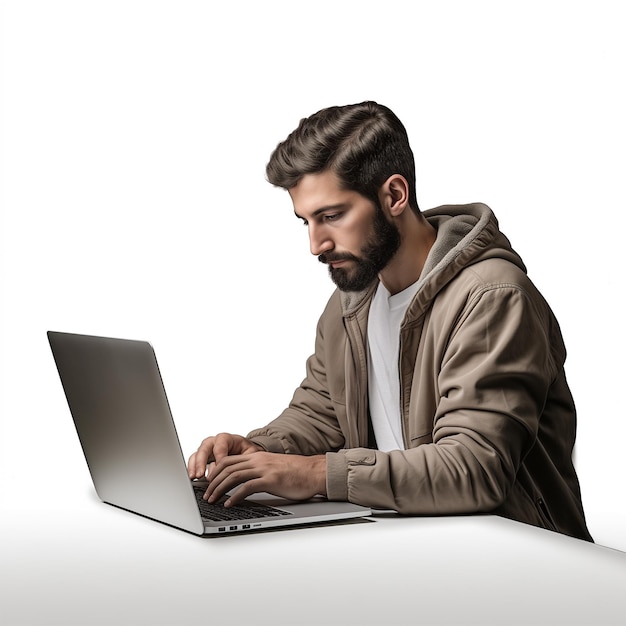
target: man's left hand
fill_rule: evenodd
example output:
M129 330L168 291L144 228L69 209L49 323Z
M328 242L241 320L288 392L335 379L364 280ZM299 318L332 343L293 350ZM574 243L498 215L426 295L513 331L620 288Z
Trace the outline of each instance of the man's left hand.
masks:
M265 452L257 452L253 454L227 456L211 467L207 477L209 484L204 498L211 502L216 502L230 490L239 487L224 504L226 507L234 505L253 493L266 492L288 499L303 500L326 494L326 461L324 455L306 456Z

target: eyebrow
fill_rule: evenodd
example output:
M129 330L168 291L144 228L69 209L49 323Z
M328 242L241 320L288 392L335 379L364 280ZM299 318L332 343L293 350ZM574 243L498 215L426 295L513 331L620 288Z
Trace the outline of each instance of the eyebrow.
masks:
M328 205L320 208L314 211L311 216L311 219L316 217L323 213L328 211L339 210L343 210L347 207L347 203L339 203L334 205ZM294 213L296 217L302 220L306 221L306 219L298 214L294 208Z

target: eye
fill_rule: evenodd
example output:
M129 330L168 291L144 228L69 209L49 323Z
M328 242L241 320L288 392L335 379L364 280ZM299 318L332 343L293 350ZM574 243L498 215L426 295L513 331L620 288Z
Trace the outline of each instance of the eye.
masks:
M325 221L335 221L341 217L341 213L335 213L333 214L326 214L324 217Z

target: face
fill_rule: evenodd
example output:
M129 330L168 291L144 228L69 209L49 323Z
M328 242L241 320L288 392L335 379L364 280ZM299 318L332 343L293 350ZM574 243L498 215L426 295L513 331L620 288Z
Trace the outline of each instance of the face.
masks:
M311 250L319 261L328 265L331 278L342 291L359 291L368 286L393 257L400 244L400 235L396 226L386 218L381 208L357 192L342 189L334 172L327 171L317 174L306 174L290 192L296 214L308 226Z

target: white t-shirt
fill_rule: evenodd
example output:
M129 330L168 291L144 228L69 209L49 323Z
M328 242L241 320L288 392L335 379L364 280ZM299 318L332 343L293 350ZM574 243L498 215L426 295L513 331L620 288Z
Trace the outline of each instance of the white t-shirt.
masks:
M417 282L393 296L380 282L371 304L368 322L368 390L371 419L378 449L384 451L404 449L401 421L400 400L399 357L400 327L407 309L417 290Z

